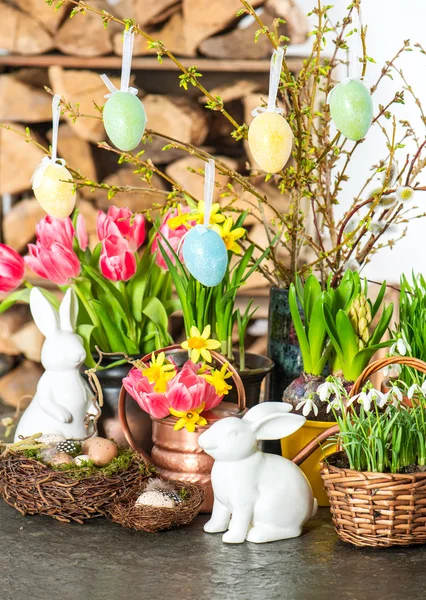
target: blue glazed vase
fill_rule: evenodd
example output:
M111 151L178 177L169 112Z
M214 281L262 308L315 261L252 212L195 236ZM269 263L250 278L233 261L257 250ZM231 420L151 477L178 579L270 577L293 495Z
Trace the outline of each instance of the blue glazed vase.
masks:
M281 401L284 391L289 384L301 374L303 367L301 353L296 334L291 317L288 299L288 290L272 286L270 292L268 336L268 355L273 361L275 365L268 382L266 393L266 400L273 401Z

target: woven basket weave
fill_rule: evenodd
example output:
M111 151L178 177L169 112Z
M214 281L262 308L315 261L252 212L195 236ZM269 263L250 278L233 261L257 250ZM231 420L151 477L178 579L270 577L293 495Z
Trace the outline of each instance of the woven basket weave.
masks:
M426 543L426 473L401 474L360 472L336 466L340 457L345 457L344 453L337 453L327 459L327 463L323 463L321 473L329 500L333 522L337 533L342 540L357 546L386 547L398 545L402 546ZM374 373L385 367L395 363L404 364L426 373L426 363L417 359L405 357L392 357L373 362L368 366L355 383L350 393L351 397L358 393L365 381Z

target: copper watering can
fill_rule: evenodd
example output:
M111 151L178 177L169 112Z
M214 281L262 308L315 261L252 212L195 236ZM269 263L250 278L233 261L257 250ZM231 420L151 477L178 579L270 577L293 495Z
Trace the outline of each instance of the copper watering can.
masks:
M191 482L200 485L205 488L206 492L205 500L202 507L202 512L211 512L213 501L213 494L210 477L212 467L214 462L213 458L207 455L198 445L198 437L216 421L226 417L243 415L246 409L246 397L244 387L239 374L226 358L211 350L212 357L221 365L228 363L228 369L231 373L238 397L237 404L223 401L213 410L202 412L208 423L202 427L198 427L195 432L189 432L184 428L177 431L173 429L177 419L171 416L161 419L152 418L152 435L153 447L150 455L136 441L129 426L126 410L127 393L124 387L121 388L118 405L118 412L121 425L125 437L130 446L137 452L150 464L154 465L158 473L166 479ZM184 354L186 358L189 354L178 345L174 345L155 351L155 356L161 352L172 354ZM151 353L140 359L146 364L151 358Z

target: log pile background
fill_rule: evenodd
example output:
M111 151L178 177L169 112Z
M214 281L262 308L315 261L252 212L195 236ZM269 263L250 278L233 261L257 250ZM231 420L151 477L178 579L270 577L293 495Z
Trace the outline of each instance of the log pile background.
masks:
M43 156L42 150L25 141L25 127L30 126L32 136L44 146L49 146L51 132L51 96L44 90L45 85L79 108L81 113L96 114L93 102L102 107L107 91L98 74L105 72L117 83L120 73L122 37L121 26L111 22L105 29L100 18L90 13L69 18L71 8L66 5L56 11L43 0L1 0L0 5L0 123L9 124L23 135L0 128L0 196L2 200L2 240L25 255L27 243L34 241L35 225L45 214L31 193L31 175ZM240 121L247 120L250 110L267 98L271 47L264 35L254 44L257 25L252 19L235 19L236 12L242 7L238 0L90 0L91 5L123 18L131 18L183 60L188 59L204 73L203 84L224 99L226 108ZM143 39L136 35L132 76L147 113L150 126L157 131L204 148L223 158L235 169L245 172L251 159L244 144L234 142L230 136L232 127L221 115L204 109L205 100L194 87L185 92L179 86L178 73L170 62L160 66ZM40 351L43 339L32 322L27 306L17 306L0 317L0 397L7 406L15 408L23 397L32 395L41 372ZM59 135L59 155L88 179L113 185L145 186L129 165L117 165L117 156L98 148L98 143L107 139L101 120L80 117L75 120L65 115L61 120ZM144 155L196 197L202 199L203 179L196 171L203 166L202 161L177 150L162 151L163 143L156 139L143 147ZM277 16L286 19L278 31L291 38L292 45L306 40L307 23L295 0L255 0L264 21L270 27ZM92 191L86 188L78 191L78 207L85 216L92 244L96 237L96 216L99 209L106 210L111 203L105 190ZM162 193L118 193L113 200L115 205L141 210L164 201L167 182L154 175L153 183ZM255 275L244 293L259 299L261 306L258 316L264 319L267 314L267 289L261 275ZM264 334L251 337L251 351L266 353L266 335L261 323L257 330ZM250 237L260 244L265 243L263 227L249 215ZM259 184L281 207L286 200L260 177ZM217 200L229 181L221 176ZM139 62L137 57L148 58L151 63Z

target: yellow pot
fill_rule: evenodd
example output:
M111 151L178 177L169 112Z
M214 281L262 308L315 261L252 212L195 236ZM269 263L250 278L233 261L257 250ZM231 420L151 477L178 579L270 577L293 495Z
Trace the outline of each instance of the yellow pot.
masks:
M329 506L328 498L323 486L323 482L320 473L320 463L324 458L337 451L337 444L329 445L327 441L326 447L320 447L307 458L300 466L300 467L307 477L313 490L314 496L317 500L319 506ZM293 434L281 440L282 455L290 460L313 439L318 436L318 434L334 425L336 422L327 422L306 420L305 424L297 431Z

